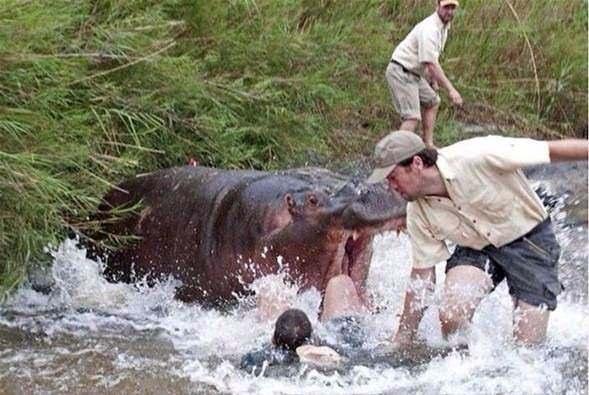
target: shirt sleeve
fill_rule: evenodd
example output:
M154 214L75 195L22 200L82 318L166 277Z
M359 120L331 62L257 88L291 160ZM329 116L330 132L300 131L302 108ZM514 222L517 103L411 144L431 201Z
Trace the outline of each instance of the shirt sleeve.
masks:
M550 157L548 143L544 141L535 140L527 138L514 138L498 136L488 136L485 143L480 145L486 150L481 156L489 165L502 170L510 171L514 171L524 167L541 164L550 163Z
M447 260L450 255L449 251L446 245L443 241L435 239L431 233L427 229L425 220L420 213L417 203L409 203L407 207L407 229L409 234L412 253L413 265L413 269L424 269L433 267L436 263Z
M439 38L436 30L428 26L423 26L418 36L418 59L420 63L429 62L433 63L437 63L440 54L439 51Z

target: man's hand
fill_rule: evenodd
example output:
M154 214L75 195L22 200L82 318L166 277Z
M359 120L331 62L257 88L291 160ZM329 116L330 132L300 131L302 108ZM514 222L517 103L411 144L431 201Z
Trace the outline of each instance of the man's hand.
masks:
M345 359L341 355L331 348L327 346L303 345L304 346L299 346L296 350L297 355L299 356L300 362L309 364L313 365L324 366L330 366L337 365Z
M455 89L451 89L448 93L451 101L454 106L459 106L459 107L463 105L463 100L459 92Z

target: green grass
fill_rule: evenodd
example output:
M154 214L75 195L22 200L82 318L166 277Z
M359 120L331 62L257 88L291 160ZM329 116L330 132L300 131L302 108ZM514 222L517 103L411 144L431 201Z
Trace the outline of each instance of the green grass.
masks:
M83 229L101 194L130 174L186 163L191 157L203 164L229 168L272 169L309 163L321 164L344 163L369 153L377 139L400 123L391 103L383 74L393 48L419 20L433 12L433 0L283 0L45 1L5 0L0 3L0 293L4 295L19 284L33 265L48 261L43 247L61 242L67 231ZM441 63L467 103L462 111L450 109L444 96L436 131L436 142L446 145L462 137L463 124L496 124L507 134L556 137L586 135L587 113L587 2L578 0L533 1L515 0L465 0L457 16Z

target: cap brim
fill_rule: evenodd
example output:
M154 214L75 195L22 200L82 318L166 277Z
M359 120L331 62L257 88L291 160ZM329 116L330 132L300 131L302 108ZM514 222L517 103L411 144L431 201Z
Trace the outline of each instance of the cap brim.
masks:
M372 173L366 180L366 182L370 184L383 182L393 169L395 168L396 164L394 164L387 167L374 169Z
M459 1L455 0L442 0L441 2L440 0L440 5L443 7L447 5L456 5L454 6L459 7Z

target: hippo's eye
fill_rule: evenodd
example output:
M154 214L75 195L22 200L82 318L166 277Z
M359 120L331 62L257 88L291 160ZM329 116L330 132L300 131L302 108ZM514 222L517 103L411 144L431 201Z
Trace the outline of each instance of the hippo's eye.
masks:
M318 204L318 200L316 196L312 194L313 195L309 195L308 200L309 204L314 205L312 206L317 206Z

